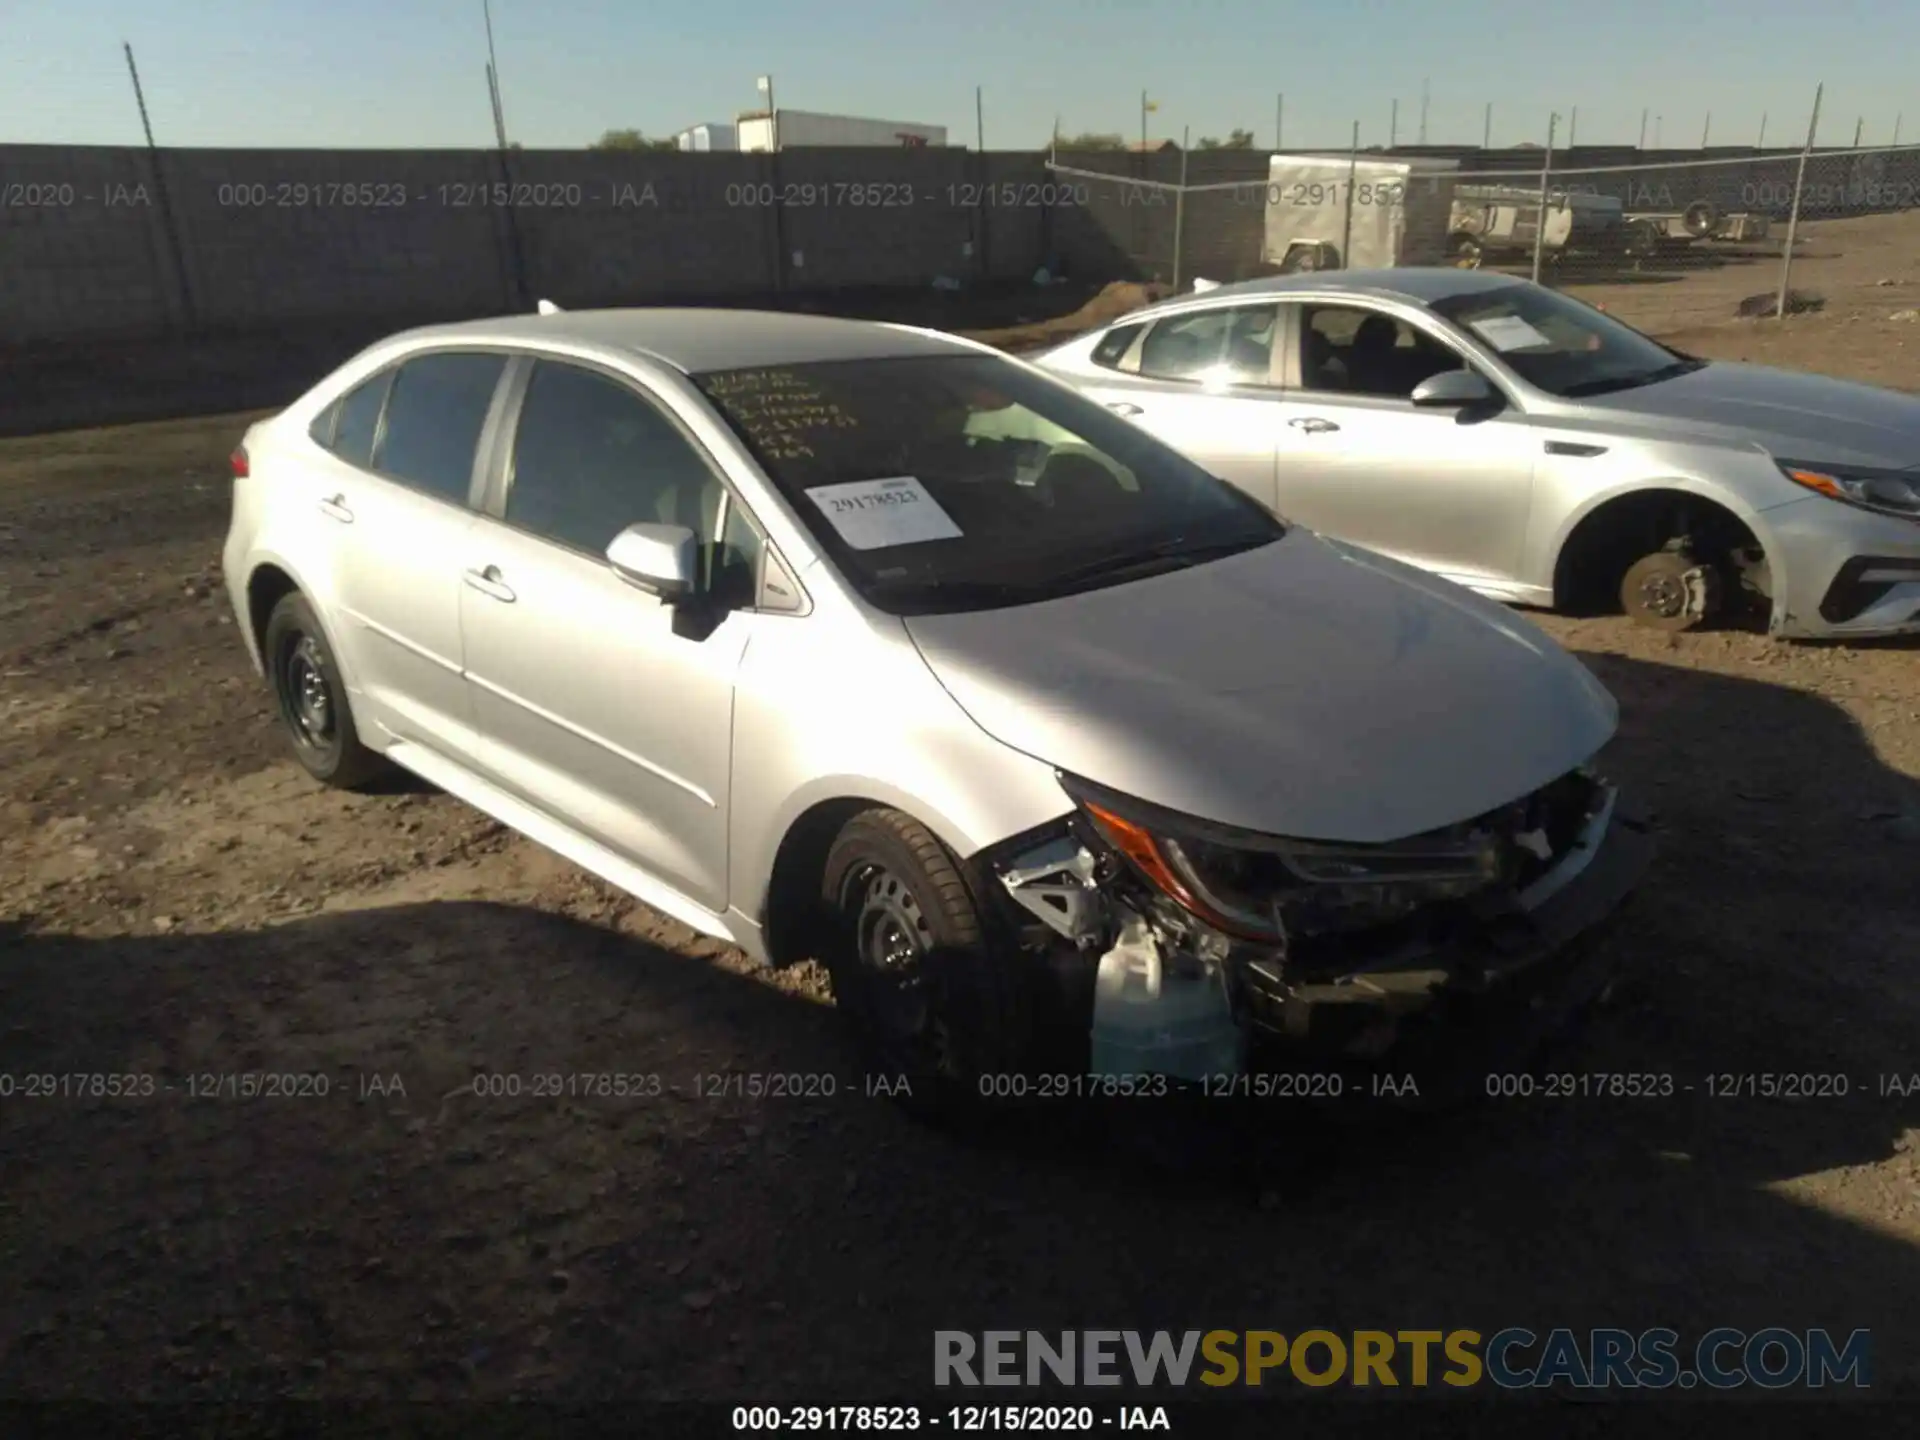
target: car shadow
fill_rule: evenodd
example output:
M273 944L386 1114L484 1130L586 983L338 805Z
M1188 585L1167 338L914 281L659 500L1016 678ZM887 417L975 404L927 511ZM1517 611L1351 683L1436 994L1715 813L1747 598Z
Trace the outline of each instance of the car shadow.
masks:
M1896 1228L1883 1193L1911 1140L1915 1102L1879 1093L1880 1077L1918 1069L1911 964L1920 925L1913 850L1873 843L1858 807L1914 802L1914 782L1885 768L1844 713L1807 694L1594 652L1583 657L1622 699L1623 728L1604 758L1660 830L1663 856L1611 943L1635 976L1618 1005L1545 1069L1584 1081L1393 1129L1306 1126L1276 1102L1269 1159L1303 1183L1259 1191L1157 1171L1058 1125L1044 1155L1028 1139L956 1141L866 1090L847 1066L836 1014L803 986L608 927L516 905L450 901L323 915L250 931L93 938L16 929L0 939L0 996L13 1094L0 1107L8 1243L0 1254L0 1395L176 1398L777 1397L922 1394L931 1382L932 1331L944 1329L1578 1327L1873 1329L1876 1393L1911 1393L1920 1275L1909 1208ZM1739 1076L1849 1076L1848 1094L1764 1099ZM1605 1094L1609 1075L1668 1076L1640 1099Z

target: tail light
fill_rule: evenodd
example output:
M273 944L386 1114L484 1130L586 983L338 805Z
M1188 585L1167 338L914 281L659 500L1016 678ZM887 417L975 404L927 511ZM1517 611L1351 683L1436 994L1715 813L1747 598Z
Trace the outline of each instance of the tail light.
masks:
M246 449L243 445L236 448L230 455L230 464L233 478L238 479L247 478L250 474L250 460Z

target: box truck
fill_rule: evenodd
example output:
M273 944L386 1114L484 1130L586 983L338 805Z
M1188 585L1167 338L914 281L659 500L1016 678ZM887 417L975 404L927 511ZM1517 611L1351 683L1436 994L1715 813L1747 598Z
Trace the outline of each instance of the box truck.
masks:
M766 152L775 149L837 147L945 147L947 132L945 126L780 109L772 113L763 111L740 115L737 126L738 149L748 152Z

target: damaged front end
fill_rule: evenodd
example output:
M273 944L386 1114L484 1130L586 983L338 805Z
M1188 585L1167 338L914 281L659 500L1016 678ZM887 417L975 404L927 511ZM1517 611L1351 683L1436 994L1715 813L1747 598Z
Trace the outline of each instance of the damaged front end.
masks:
M1213 1085L1284 1049L1289 1067L1317 1059L1337 1068L1416 1065L1440 1091L1465 1068L1514 1064L1566 1016L1603 992L1610 979L1583 941L1615 912L1644 872L1654 847L1643 826L1621 815L1617 789L1581 767L1513 803L1439 831L1383 845L1326 844L1251 834L1174 814L1062 775L1078 809L1053 834L1026 838L990 868L1022 917L1027 946L1046 957L1060 983L1062 1028L1086 1037L1081 1055L1093 1075L1156 1074Z

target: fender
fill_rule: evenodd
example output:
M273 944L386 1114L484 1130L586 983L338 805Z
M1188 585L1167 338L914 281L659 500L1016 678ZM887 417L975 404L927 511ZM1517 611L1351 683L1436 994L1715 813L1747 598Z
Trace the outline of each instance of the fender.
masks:
M1602 506L1630 495L1658 491L1676 491L1708 501L1731 513L1745 524L1765 551L1775 594L1785 593L1786 571L1772 528L1764 518L1765 513L1721 487L1692 477L1676 475L1625 482L1589 497L1565 517L1550 541L1545 567L1546 583L1550 586L1567 540L1587 517Z

